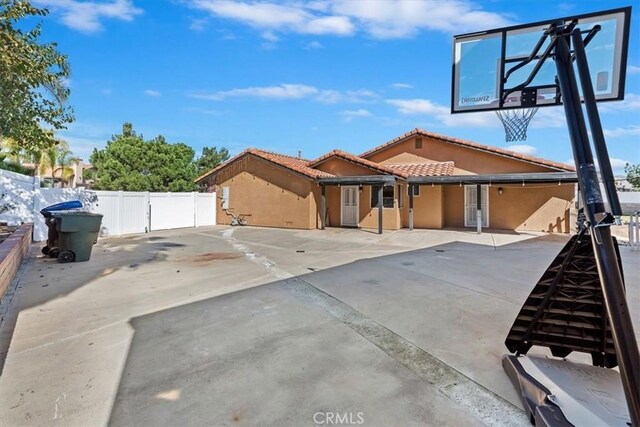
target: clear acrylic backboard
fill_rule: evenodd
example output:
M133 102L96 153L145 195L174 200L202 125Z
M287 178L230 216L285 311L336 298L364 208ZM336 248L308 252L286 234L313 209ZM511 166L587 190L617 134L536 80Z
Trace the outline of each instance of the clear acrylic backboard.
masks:
M522 90L510 91L527 80L550 43L550 38L542 39L546 30L554 23L566 23L577 22L577 27L586 33L599 25L598 30L585 46L597 101L623 100L631 7L618 9L589 14L556 19L529 24L454 36L451 113L457 113L518 108L530 108L559 105L562 101L555 79L556 69L552 56L543 61L535 78ZM530 58L529 63L510 73L511 69ZM541 41L537 55L529 57Z

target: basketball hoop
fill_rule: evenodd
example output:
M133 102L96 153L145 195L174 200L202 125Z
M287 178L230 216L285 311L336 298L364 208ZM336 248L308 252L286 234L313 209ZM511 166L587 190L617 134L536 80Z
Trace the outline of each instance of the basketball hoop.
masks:
M527 108L525 109L516 109L496 110L495 113L501 121L505 130L505 142L524 141L527 139L527 128L531 120L537 112L539 108Z

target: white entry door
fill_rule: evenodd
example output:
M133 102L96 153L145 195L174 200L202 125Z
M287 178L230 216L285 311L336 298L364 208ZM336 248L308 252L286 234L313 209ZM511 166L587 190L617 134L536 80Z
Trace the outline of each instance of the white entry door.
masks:
M476 185L466 185L464 198L465 206L465 227L477 227L477 190ZM482 220L482 227L489 227L489 212L488 189L488 185L481 185L481 198Z
M358 226L359 212L359 193L358 186L341 186L341 199L342 203L341 214L341 226L351 226L355 227Z

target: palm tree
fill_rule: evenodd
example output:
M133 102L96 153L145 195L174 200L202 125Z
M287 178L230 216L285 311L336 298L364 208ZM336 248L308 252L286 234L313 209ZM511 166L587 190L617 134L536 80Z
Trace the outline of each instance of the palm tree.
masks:
M49 168L51 172L52 187L55 181L55 168L57 163L58 157L58 153L57 146L52 144L52 145L46 148L45 155L46 161L41 165L45 168Z
M73 174L73 169L70 168L72 157L72 152L68 149L68 145L65 141L63 146L62 142L56 147L57 155L58 170L60 171L60 178L62 187L64 187L65 183Z

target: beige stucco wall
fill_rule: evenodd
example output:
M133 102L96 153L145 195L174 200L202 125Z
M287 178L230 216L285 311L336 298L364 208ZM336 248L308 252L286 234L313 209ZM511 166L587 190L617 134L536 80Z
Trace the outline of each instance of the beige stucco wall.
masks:
M427 137L422 137L423 144L421 149L415 148L415 139L411 138L369 156L368 159L381 164L407 162L418 162L426 159L434 161L454 161L456 170L454 174L476 173L474 174L506 173L549 172L551 169L523 161L464 147Z
M503 186L503 194L499 196L497 184L489 188L489 222L491 228L503 229L537 231L569 232L572 226L569 217L570 207L574 197L574 184L560 185L551 185ZM404 162L437 161L455 161L455 175L482 174L551 172L556 170L544 166L464 147L423 136L422 141L422 148L415 148L415 138L411 138L372 155L367 159L384 164ZM414 198L414 228L464 227L464 187L450 185L441 187L421 186L421 196ZM401 214L403 227L408 227L408 208L403 208Z
M229 207L239 214L251 214L247 217L248 225L307 229L316 228L316 200L312 193L317 184L313 181L252 156L247 156L221 171L215 179L218 186L217 219L219 224L229 224L232 218L222 209L221 200L224 185L229 187Z
M574 198L574 184L552 185L537 185L531 184L524 187L520 185L492 185L489 189L489 228L529 231L561 232L566 233L570 232L572 226L569 216L570 208ZM445 186L443 191L444 217L444 227L464 227L464 187L455 186ZM503 187L503 195L499 194L499 187Z
M443 227L443 186L420 186L420 195L413 198L414 214L414 228L428 228L439 229ZM409 227L409 205L408 186L404 185L403 188L405 195L404 207L401 212L402 220L402 227L406 228Z
M314 168L338 176L352 176L375 175L381 174L378 172L371 169L348 161L337 157L333 157L324 161Z
M443 195L442 199L443 207L443 227L464 227L464 187L460 187L455 185L450 185L448 186L443 186Z
M246 156L219 172L214 179L218 190L217 216L219 224L229 224L231 219L221 208L222 186L228 186L230 190L230 206L236 213L251 214L248 220L250 225L308 229L320 227L321 190L315 181L253 156ZM569 214L574 195L574 185L503 185L503 195L498 194L498 184L489 187L489 216L491 228L540 231L569 232L572 227ZM492 173L543 172L551 169L520 161L464 148L423 137L423 149L415 149L413 138L376 154L370 159L384 163L431 160L456 162L456 173ZM464 227L464 188L456 185L442 186L420 186L420 196L414 198L414 228ZM409 208L408 185L403 182L396 184L394 208L383 208L383 228L389 231L409 226ZM339 176L375 175L377 171L337 158L331 158L317 168ZM365 185L359 193L360 227L378 229L378 208L370 208L371 186ZM340 227L341 189L337 186L327 186L327 226ZM401 208L399 197L400 190L404 200Z
M371 208L371 196L372 186L364 186L360 199L360 227L378 229L378 213L379 209L377 207ZM401 219L400 210L398 206L398 196L397 185L394 194L394 208L383 208L383 229L390 230L396 230L401 228Z
M573 184L559 185L535 185L531 184L524 187L520 185L502 186L503 194L499 195L499 186L493 185L489 190L489 202L490 226L494 228L552 232L569 232L573 226L569 218L570 208L573 201L575 188Z
M328 159L315 168L339 176L350 176L379 175L379 172L363 166L355 164L340 158L336 157ZM362 185L362 191L359 191L359 227L366 228L378 228L378 208L370 208L371 202L371 186L367 185ZM341 226L341 187L335 186L327 186L326 194L327 198L327 226L337 227ZM383 229L394 230L401 227L400 212L398 208L397 191L395 197L394 208L383 208ZM321 203L318 195L317 207L320 207Z
M359 192L359 227L364 228L378 228L378 208L371 208L371 186L365 184ZM336 227L341 227L341 187L335 186L327 186L326 190L327 202L327 226ZM393 230L401 228L400 211L398 208L397 191L395 194L394 208L383 208L383 229ZM317 204L319 210L321 205L319 195ZM318 210L318 216L320 211Z

